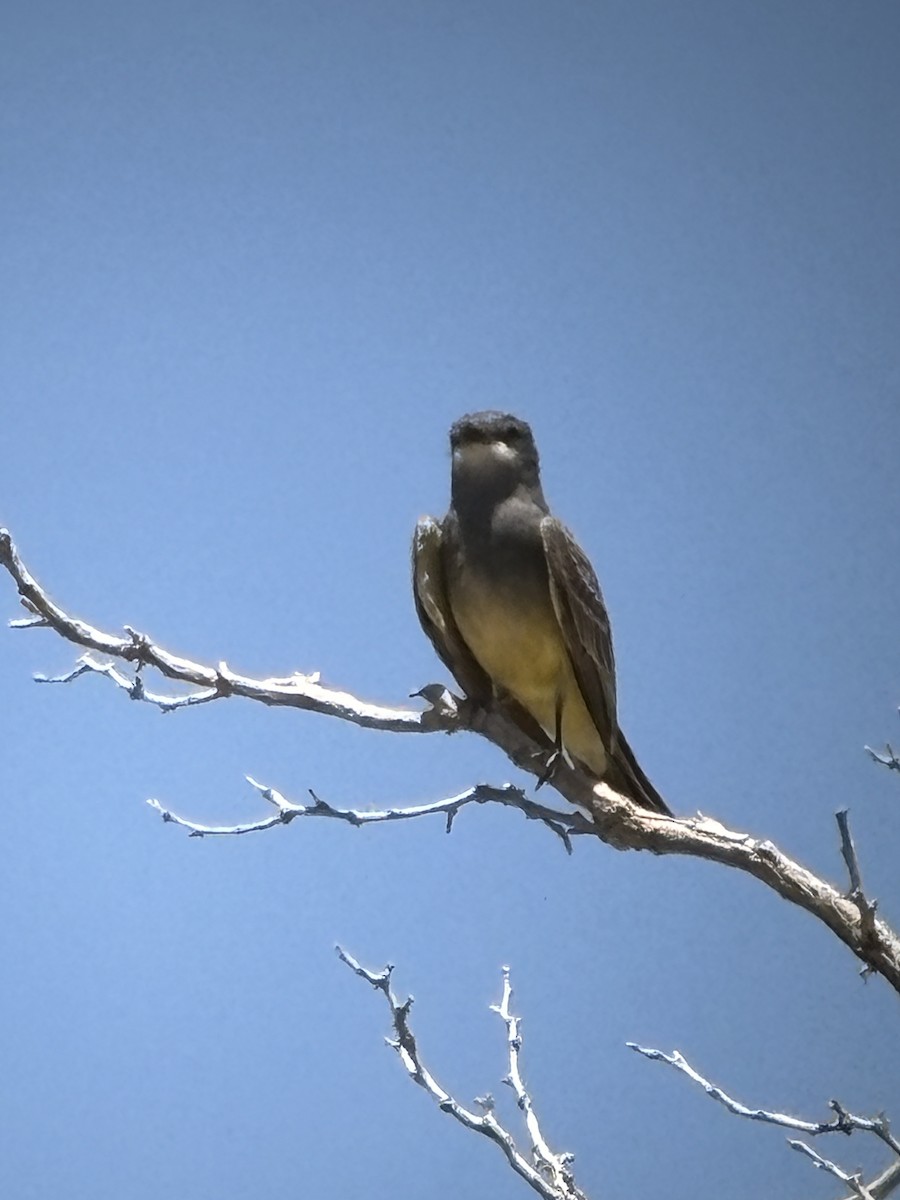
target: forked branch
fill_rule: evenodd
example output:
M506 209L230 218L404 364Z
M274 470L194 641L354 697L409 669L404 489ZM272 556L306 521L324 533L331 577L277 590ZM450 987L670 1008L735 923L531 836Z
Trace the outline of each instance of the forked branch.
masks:
M368 970L338 945L337 954L354 972L383 994L389 1007L395 1037L386 1039L387 1044L396 1051L410 1078L436 1101L439 1107L466 1128L484 1136L499 1146L513 1170L546 1200L587 1200L586 1196L575 1184L571 1168L575 1157L569 1153L553 1153L541 1130L531 1097L524 1086L519 1065L521 1046L519 1018L511 1013L512 992L508 967L503 967L503 992L500 1004L492 1007L506 1024L509 1072L503 1082L513 1090L518 1108L524 1115L529 1147L527 1154L518 1148L514 1137L495 1116L493 1099L489 1096L475 1100L480 1113L464 1106L439 1084L424 1063L410 1025L412 997L400 1002L391 989L393 966L389 965L379 972Z
M801 1119L779 1112L745 1106L696 1071L677 1049L670 1056L660 1050L627 1043L629 1048L649 1059L666 1063L701 1087L707 1094L733 1114L747 1119L774 1125L812 1137L836 1133L849 1135L856 1131L871 1133L890 1149L894 1161L873 1180L867 1184L859 1172L847 1171L822 1156L806 1143L797 1139L788 1139L789 1146L810 1158L817 1168L824 1170L852 1189L852 1196L864 1200L884 1200L900 1183L900 1142L892 1133L887 1119L882 1115L872 1118L851 1113L835 1100L830 1100L829 1107L834 1115L826 1121L815 1122Z
M204 826L175 815L167 805L153 801L166 820L185 826L194 834L250 833L288 824L300 816L327 816L359 825L442 813L449 823L465 803L500 802L544 822L571 848L572 834L592 834L613 847L703 858L749 873L789 901L814 915L848 946L870 972L879 973L900 994L900 937L876 914L874 901L866 898L852 879L848 895L793 860L769 841L731 830L703 815L679 819L641 809L602 783L597 784L561 761L552 775L551 786L582 812L568 813L537 804L513 788L476 788L465 795L417 806L369 812L363 808L338 809L314 797L312 805L294 805L274 789L253 785L279 811L264 820L231 827ZM89 651L74 669L53 681L68 682L98 672L132 697L171 711L235 695L265 703L315 711L368 728L409 733L468 730L491 740L519 767L537 777L545 769L540 748L497 704L486 710L454 697L441 685L430 685L418 692L429 705L424 711L368 704L349 693L322 686L316 674L259 680L230 671L224 663L215 668L174 655L127 626L124 638L108 634L72 616L52 601L23 564L7 531L0 531L0 562L13 578L30 617L12 624L20 628L45 627ZM189 696L164 696L146 689L141 673L144 667L154 668L167 678L195 687ZM131 677L112 663L95 658L98 653L132 666Z

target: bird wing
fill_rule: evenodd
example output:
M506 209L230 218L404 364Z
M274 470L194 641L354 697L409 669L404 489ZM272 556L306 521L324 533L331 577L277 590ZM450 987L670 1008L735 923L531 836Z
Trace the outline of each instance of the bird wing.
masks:
M612 787L643 807L669 815L671 811L639 765L617 722L615 665L609 618L597 577L587 557L565 526L554 517L548 516L541 521L541 532L548 568L552 601L571 663L586 706L607 750L610 765L603 779Z
M477 661L465 641L453 617L447 594L445 578L445 561L453 552L453 530L449 513L442 524L429 517L421 519L416 526L412 548L412 566L414 599L419 620L439 656L452 673L468 698L485 707L498 704L522 731L540 745L546 745L547 736L531 715L508 694L497 692L490 678Z
M617 733L615 665L609 618L597 577L588 559L567 528L556 518L548 516L541 521L541 533L549 574L551 597L569 657L586 706L610 756L614 754Z
M412 545L412 568L414 597L418 618L437 653L470 698L486 704L493 694L490 681L469 650L453 618L447 596L444 572L443 532L441 524L429 516L417 522Z

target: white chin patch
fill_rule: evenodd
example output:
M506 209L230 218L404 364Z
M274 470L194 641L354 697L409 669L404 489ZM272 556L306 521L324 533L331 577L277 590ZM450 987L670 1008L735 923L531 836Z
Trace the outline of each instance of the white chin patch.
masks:
M516 451L500 440L488 443L474 443L458 448L454 452L454 457L458 458L463 457L488 457L504 461L512 461L517 457Z

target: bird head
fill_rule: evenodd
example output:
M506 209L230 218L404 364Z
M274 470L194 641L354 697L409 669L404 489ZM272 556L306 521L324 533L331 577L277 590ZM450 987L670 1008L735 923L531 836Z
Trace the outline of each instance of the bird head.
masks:
M452 456L452 488L455 505L474 490L498 500L511 495L521 488L540 490L539 456L529 424L511 414L491 411L466 414L455 422L449 431Z

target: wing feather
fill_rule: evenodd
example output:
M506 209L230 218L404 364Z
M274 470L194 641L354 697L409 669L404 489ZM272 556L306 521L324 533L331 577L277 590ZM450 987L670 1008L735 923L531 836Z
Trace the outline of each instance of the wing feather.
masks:
M551 597L578 684L589 712L610 756L614 755L618 732L616 704L615 663L609 618L597 577L588 559L567 528L556 518L548 516L541 521L541 532L549 573Z
M445 584L443 534L442 525L429 516L417 522L412 545L412 566L414 598L419 621L441 659L470 698L485 703L490 699L492 692L490 680L471 654L458 629L451 613Z
M412 546L412 566L414 598L419 621L441 659L451 672L468 698L485 707L498 703L519 728L540 745L546 745L546 736L532 716L510 696L497 694L490 678L474 657L454 620L447 595L445 562L452 554L453 530L449 513L442 524L427 516L417 523Z
M614 653L609 618L598 580L589 560L566 527L554 517L548 516L541 521L541 531L549 573L551 596L574 673L589 713L607 749L610 764L604 776L607 783L645 808L671 815L670 810L637 761L624 735L618 728Z

